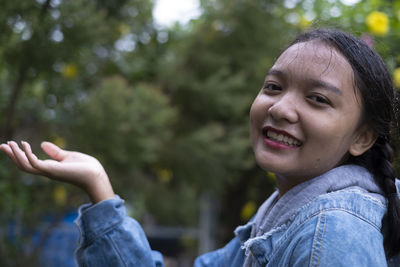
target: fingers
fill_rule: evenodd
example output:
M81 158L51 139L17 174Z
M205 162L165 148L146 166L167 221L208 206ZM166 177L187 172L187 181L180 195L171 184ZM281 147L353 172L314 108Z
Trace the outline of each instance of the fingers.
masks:
M12 151L11 142L7 142L7 144L2 144L2 151L4 151L15 164L19 169L22 169L22 166L19 161L16 157L13 150Z
M29 143L23 141L21 142L25 153L25 155L27 158L32 167L43 174L44 174L47 172L43 161L38 159L36 155L32 153L31 147L30 147Z
M32 167L43 175L48 177L57 179L57 177L64 176L68 176L69 171L66 172L60 162L53 160L40 160L32 153L30 145L26 142L22 142L23 147L27 158ZM45 147L48 149L47 145L49 145L50 149L50 153L57 153L52 155L57 158L60 158L64 156L63 151L53 144L48 142L44 142L46 143ZM55 151L53 150L55 147Z
M12 152L13 156L10 156L15 163L21 170L34 174L42 174L44 173L32 166L32 165L28 159L26 154L21 150L16 142L12 141L11 141L7 143Z
M0 149L8 155L19 169L26 172L39 175L47 176L48 178L55 179L76 184L83 184L80 180L75 181L73 177L82 177L80 168L75 167L76 163L77 162L63 163L58 160L63 160L69 156L71 152L63 150L51 143L47 142L43 142L42 145L43 149L47 154L55 159L43 160L38 159L36 155L32 153L29 143L21 141L23 150L21 150L17 143L11 140L8 144L1 144Z
M12 150L8 144L1 144L0 146L0 150L4 152L15 164L19 164L18 163L14 155Z
M54 144L50 142L42 142L41 146L44 152L52 158L58 161L60 161L64 160L68 153L68 151L63 150Z

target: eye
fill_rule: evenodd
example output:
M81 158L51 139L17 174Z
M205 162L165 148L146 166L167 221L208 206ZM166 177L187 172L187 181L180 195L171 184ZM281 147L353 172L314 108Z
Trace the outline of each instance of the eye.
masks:
M266 83L263 88L264 90L271 91L280 91L283 89L280 86L274 83Z
M312 95L307 98L314 102L318 104L330 105L330 101L325 97L320 95Z

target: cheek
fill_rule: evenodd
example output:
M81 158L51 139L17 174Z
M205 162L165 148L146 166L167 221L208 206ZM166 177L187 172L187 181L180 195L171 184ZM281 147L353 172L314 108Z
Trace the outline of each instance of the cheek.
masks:
M250 136L254 147L256 144L260 134L260 130L266 118L267 113L266 110L266 103L262 99L259 95L254 101L250 109Z
M254 124L258 124L263 122L267 114L268 107L269 105L265 98L265 97L259 95L254 101L250 109L250 121L252 125Z
M257 99L252 103L252 105L250 109L250 124L251 128L253 128L259 119L259 105Z
M318 153L314 154L320 158L324 158L328 161L332 160L334 162L340 160L348 151L352 141L353 140L352 129L349 129L349 126L343 124L343 120L326 120L321 122L318 124L314 124L308 136L309 140L313 145L309 147L316 152Z
M257 109L257 105L256 100L255 100L252 105L250 109L249 115L250 119L250 135L253 141L254 141L256 130L258 128L259 122L257 121L259 121L258 117L259 117Z

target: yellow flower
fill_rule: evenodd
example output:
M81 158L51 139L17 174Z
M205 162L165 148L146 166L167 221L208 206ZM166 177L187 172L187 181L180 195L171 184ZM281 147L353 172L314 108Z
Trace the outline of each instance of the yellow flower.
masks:
M76 65L74 64L66 64L62 70L62 75L66 78L67 78L71 79L76 77L78 73L78 69Z
M173 172L171 170L167 169L156 169L157 179L163 183L167 183L171 180L173 176Z
M394 83L397 88L400 88L400 67L398 69L397 67L394 71L393 76Z
M311 24L311 21L307 20L303 15L300 19L299 24L300 28L304 30L305 29Z
M121 23L121 25L120 23L118 27L118 31L120 35L121 36L126 35L131 32L129 31L131 30L129 26L127 24L123 23Z
M370 32L376 35L382 35L380 36L386 35L389 30L389 19L387 15L385 13L377 11L373 11L368 15L366 19L366 23Z
M59 185L54 188L53 194L53 198L56 204L60 206L62 206L66 204L67 200L67 193L65 187Z
M272 182L274 182L276 178L275 174L271 172L267 172L267 179L271 181Z
M247 221L255 214L256 210L256 203L253 201L250 201L246 202L244 206L243 206L241 210L240 217L243 221Z

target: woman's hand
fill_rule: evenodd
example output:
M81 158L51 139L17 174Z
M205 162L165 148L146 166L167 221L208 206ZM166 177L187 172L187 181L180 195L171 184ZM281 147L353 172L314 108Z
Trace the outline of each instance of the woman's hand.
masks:
M45 176L52 179L73 184L81 188L87 192L93 203L96 203L105 199L114 198L114 193L108 177L104 169L97 159L88 155L78 152L68 151L64 150L49 142L43 142L41 146L45 153L53 159L47 160L39 160L36 155L32 153L30 145L26 142L22 142L23 151L21 150L16 142L11 141L6 144L1 144L0 149L6 153L20 170L30 173Z

